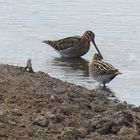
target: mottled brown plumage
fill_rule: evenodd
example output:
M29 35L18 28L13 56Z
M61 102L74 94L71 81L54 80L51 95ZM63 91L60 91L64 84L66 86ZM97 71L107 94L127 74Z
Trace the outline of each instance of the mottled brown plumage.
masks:
M101 84L103 84L104 87L106 83L108 83L113 79L119 74L122 74L117 70L119 69L117 69L109 63L103 62L102 59L103 59L101 55L96 53L95 55L94 53L93 59L90 65L89 66L89 71L92 77Z
M95 36L93 32L91 31L87 31L81 36L76 36L64 38L56 41L46 40L42 41L45 43L51 46L63 57L79 57L85 55L89 50L90 46L90 42L91 40L99 54L101 55L101 54L97 46L96 45L94 40Z

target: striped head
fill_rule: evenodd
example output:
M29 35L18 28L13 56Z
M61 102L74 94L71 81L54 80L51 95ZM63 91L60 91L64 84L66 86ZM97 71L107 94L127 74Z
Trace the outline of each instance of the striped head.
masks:
M92 42L95 47L95 48L102 58L103 58L95 42L95 34L91 31L87 31L83 34L83 38L84 36L87 40Z
M88 40L90 41L94 40L95 36L95 34L91 31L86 31L83 36Z
M93 62L100 61L104 58L100 55L101 54L95 53L93 57Z

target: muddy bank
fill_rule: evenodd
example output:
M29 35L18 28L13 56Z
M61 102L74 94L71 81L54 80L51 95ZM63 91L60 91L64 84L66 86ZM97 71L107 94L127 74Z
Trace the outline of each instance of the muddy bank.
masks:
M121 103L116 100L111 100L106 96L111 96L92 90L88 90L85 88L68 83L51 77L47 74L42 72L31 73L27 72L21 67L12 66L8 65L0 65L0 140L20 140L24 139L33 140L73 140L77 139L80 140L124 140L129 138L129 140L137 139L138 140L140 139L140 107L136 107L132 105L127 105L125 102Z

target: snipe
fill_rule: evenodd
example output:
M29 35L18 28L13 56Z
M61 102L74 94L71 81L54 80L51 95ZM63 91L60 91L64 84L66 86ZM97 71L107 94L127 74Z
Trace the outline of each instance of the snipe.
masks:
M80 57L86 54L89 50L90 46L90 42L92 42L99 54L102 56L95 42L95 34L91 31L87 31L81 36L77 36L69 37L54 41L48 40L44 40L43 43L45 43L51 46L63 57L71 58L74 57Z
M103 58L100 54L96 53L95 53L93 57L93 59L90 65L89 66L89 72L94 79L104 86L105 86L106 83L108 83L113 79L119 74L121 74L118 69L117 69L109 63L103 62L102 60Z

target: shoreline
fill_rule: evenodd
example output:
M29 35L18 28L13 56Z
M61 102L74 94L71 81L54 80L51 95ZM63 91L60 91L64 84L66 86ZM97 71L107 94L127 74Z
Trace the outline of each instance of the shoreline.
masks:
M0 64L0 139L4 140L9 139L25 139L38 140L42 139L53 140L57 139L64 140L70 140L74 139L83 140L90 140L94 139L105 140L103 139L112 140L135 139L140 139L140 108L133 105L128 104L125 102L120 102L117 100L108 99L110 95L106 95L98 92L94 90L88 90L87 88L69 83L55 78L50 77L48 74L40 71L39 72L31 73L25 71L23 67L16 66L10 65Z

